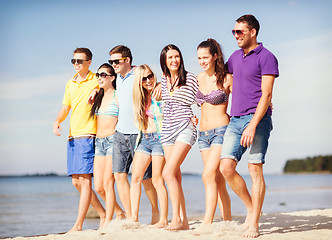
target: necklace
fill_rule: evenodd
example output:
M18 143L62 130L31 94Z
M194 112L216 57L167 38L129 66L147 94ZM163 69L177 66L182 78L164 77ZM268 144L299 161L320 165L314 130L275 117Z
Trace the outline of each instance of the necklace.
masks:
M170 84L171 86L169 91L172 92L174 91L175 84L177 83L178 77L177 77L173 83L172 85L171 81L171 77L170 80Z

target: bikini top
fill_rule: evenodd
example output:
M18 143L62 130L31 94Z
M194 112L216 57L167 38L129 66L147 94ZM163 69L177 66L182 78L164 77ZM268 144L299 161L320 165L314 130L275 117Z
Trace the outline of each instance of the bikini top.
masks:
M153 113L151 107L151 100L147 103L146 107L145 114L149 117L153 119L154 119Z
M111 101L107 107L105 111L101 111L100 108L96 111L95 115L103 115L114 116L118 116L119 114L119 108L116 102L115 96L115 92L114 90L114 95Z
M205 95L199 90L197 91L196 96L196 102L201 105L205 102L209 103L213 105L219 105L228 101L228 95L224 90L219 89L212 91Z

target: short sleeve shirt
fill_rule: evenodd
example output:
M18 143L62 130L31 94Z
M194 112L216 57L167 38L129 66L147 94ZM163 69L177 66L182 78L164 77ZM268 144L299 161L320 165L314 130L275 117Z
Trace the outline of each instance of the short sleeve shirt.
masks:
M65 92L62 103L63 105L71 107L72 112L71 113L70 122L69 137L81 136L87 134L96 134L96 123L95 119L90 117L91 106L87 102L88 98L90 94L93 89L98 88L98 83L95 75L90 70L86 79L78 83L76 80L77 74L75 74L73 78L67 82Z
M117 76L116 83L117 91L117 95L119 106L119 111L118 122L116 126L116 130L124 134L137 134L140 132L136 126L134 121L133 98L134 70L133 72L133 68L124 78L119 73Z
M246 55L244 55L243 49L239 49L232 54L227 63L228 69L231 74L233 74L233 86L232 95L231 116L244 116L255 112L259 101L262 95L261 87L262 77L264 75L275 75L275 77L279 77L278 63L277 59L271 52L264 48L262 43L257 47ZM272 111L269 105L267 112L268 115L272 115Z

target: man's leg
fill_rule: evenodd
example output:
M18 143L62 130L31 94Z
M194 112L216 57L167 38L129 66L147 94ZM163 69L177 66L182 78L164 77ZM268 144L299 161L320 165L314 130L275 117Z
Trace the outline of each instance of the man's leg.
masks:
M72 181L73 185L77 188L80 193L80 196L79 205L77 218L75 223L71 230L69 232L77 231L81 231L83 223L89 207L91 200L92 189L91 174L74 174L72 177Z
M252 206L253 210L252 213L252 217L249 223L248 228L244 234L242 235L246 237L250 237L254 238L259 236L259 220L261 213L262 206L264 201L265 193L265 182L263 174L263 170L262 168L263 164L250 164L249 162L248 167L252 182L252 189L251 193L252 201Z
M244 225L245 229L249 227L249 222L251 221L252 217L252 200L247 188L246 184L244 180L236 170L236 166L237 164L235 160L226 158L221 160L220 167L220 171L233 191L238 195L243 202L247 210L247 216Z
M126 173L122 173L118 172L113 174L116 182L118 192L120 200L126 213L126 218L129 219L131 218L131 211L130 192L130 187L128 179L128 174Z

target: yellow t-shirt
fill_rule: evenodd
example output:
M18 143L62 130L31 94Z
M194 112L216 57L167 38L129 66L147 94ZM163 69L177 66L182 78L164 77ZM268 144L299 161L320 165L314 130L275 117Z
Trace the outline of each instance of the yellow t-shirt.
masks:
M69 136L81 136L87 134L96 134L96 123L95 118L91 118L89 117L91 109L91 106L87 103L88 97L93 89L98 88L98 83L95 75L90 70L86 79L77 84L76 80L77 74L75 74L73 78L67 82L65 92L62 103L63 105L70 106L72 111L71 113L70 122Z

